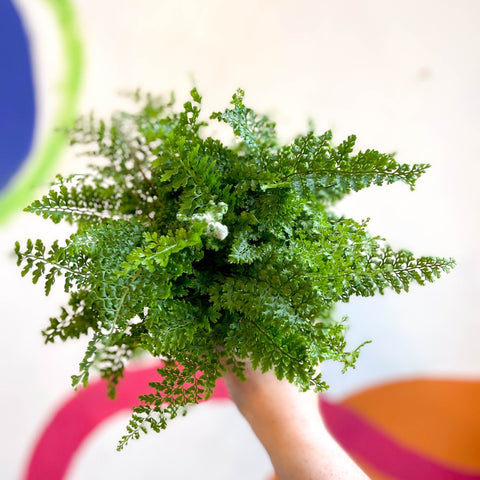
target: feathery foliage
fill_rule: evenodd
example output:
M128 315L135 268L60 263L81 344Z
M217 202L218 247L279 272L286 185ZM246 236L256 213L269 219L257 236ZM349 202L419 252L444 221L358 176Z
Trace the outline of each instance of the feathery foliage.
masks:
M355 295L370 296L385 290L407 291L412 281L423 285L453 268L454 260L430 257L415 258L409 251L393 251L382 238L369 235L366 224L335 215L328 207L349 192L403 180L411 189L428 166L397 164L393 155L371 150L354 153L354 135L335 147L330 131L320 136L311 131L282 146L277 140L274 123L245 106L241 89L233 96L232 107L209 117L229 124L239 141L230 148L214 138L201 136L200 96L194 88L182 111L176 111L173 103L136 92L135 100L142 104L137 113L115 113L108 123L91 117L79 121L71 133L71 142L85 146L86 154L99 159L86 174L59 177L48 194L25 209L58 223L61 219L77 226L76 233L47 247L41 240L27 240L23 251L18 241L15 248L23 276L30 272L34 283L44 276L46 295L60 276L70 300L43 331L46 343L88 335L90 340L78 374L72 377L74 387L87 384L93 367L107 380L112 398L126 363L139 350L165 360L158 379L152 379L152 392L141 396L119 448L149 429L161 431L169 420L210 395L227 364L242 379L246 360L264 372L269 370L304 389L326 390L327 386L315 366L329 358L353 366L360 350L346 351L344 323L332 315L333 306Z

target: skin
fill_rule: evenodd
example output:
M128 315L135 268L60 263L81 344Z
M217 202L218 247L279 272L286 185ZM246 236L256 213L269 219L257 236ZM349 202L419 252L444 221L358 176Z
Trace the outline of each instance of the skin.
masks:
M242 382L231 372L224 373L224 380L231 396L239 410L249 423L254 432L264 446L269 455L279 480L369 480L366 475L341 448L328 432L319 414L318 395L312 391L302 392L285 380L279 381L271 371L263 374L248 367L246 373L246 381Z

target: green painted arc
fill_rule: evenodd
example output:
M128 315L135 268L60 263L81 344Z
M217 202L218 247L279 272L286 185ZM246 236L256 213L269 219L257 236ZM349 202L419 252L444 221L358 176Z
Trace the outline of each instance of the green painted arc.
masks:
M60 105L54 116L52 128L20 172L3 191L0 197L0 225L4 224L9 218L33 200L38 187L45 184L53 177L60 155L66 144L66 135L59 130L72 125L77 115L77 105L81 84L84 61L83 48L75 16L75 12L70 0L43 0L50 6L58 24L63 51L63 63L64 73L59 86Z

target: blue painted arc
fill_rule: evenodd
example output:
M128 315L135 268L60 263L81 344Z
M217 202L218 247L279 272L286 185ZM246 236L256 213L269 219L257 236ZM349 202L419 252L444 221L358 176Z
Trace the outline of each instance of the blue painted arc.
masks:
M35 97L29 41L20 17L11 0L0 0L0 7L0 190L6 186L21 166L31 150L33 140L35 121Z

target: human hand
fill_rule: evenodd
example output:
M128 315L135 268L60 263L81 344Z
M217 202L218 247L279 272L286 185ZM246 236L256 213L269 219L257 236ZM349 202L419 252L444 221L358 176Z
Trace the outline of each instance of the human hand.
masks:
M269 454L279 480L369 480L365 474L341 448L331 436L324 424L319 412L318 395L312 391L301 392L286 380L278 380L273 372L262 373L258 370L254 370L248 362L245 371L246 380L242 381L229 370L223 375L226 385L233 400L242 414L250 424L253 430Z

